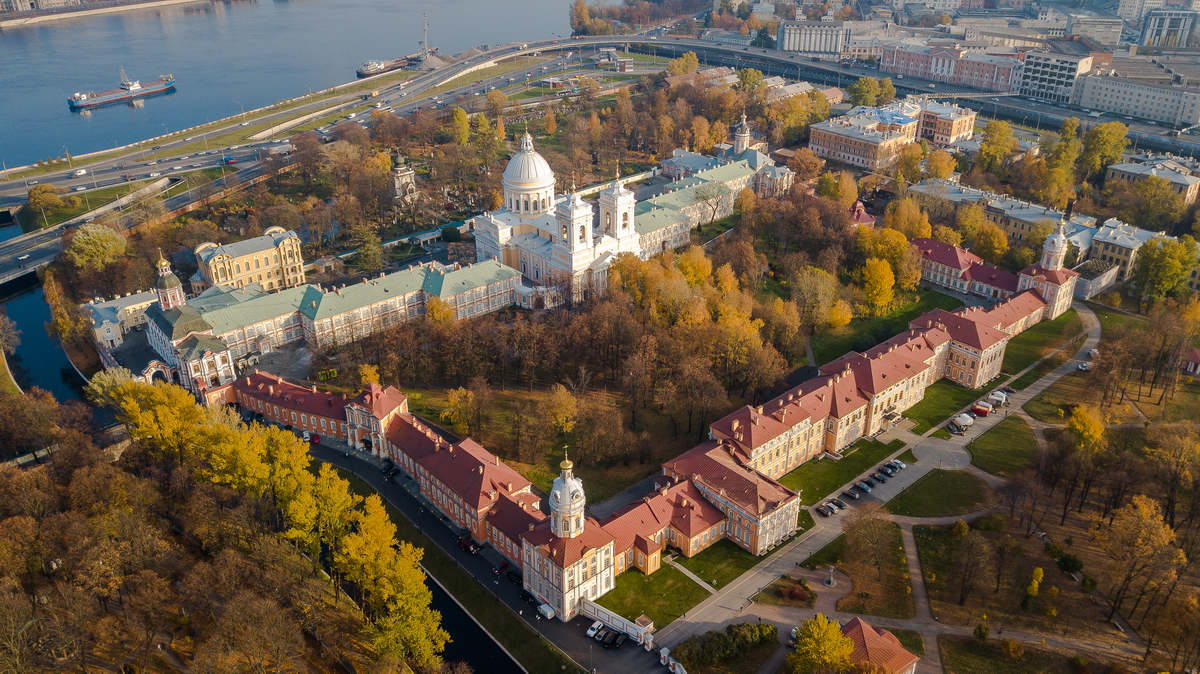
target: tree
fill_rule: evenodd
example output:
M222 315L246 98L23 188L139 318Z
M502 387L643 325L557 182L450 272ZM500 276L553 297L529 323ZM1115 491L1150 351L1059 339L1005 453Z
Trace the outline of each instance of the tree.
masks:
M979 170L999 176L1003 171L1008 158L1017 148L1017 141L1013 136L1011 128L1005 121L993 120L988 123L984 131L978 156L976 162L976 166Z
M945 179L951 177L956 169L957 163L952 155L942 150L934 150L925 161L925 178L936 179Z
M22 331L17 328L15 321L8 317L6 313L0 313L0 353L11 355L15 352L16 347L20 345L20 335Z
M1152 176L1143 180L1130 184L1115 183L1122 186L1120 194L1115 200L1120 203L1118 217L1135 226L1154 231L1170 231L1175 224L1179 222L1186 209L1186 205L1181 195L1175 191L1167 179L1156 176Z
M869 503L857 508L847 516L843 522L846 537L847 557L871 561L876 568L879 580L883 581L885 572L893 563L893 553L899 533L895 524L886 519L886 512L878 503Z
M930 237L932 232L927 213L922 210L917 202L910 198L906 198L893 201L889 203L885 212L884 222L888 228L896 230L903 234L907 240Z
M885 261L877 258L871 258L866 261L863 272L863 294L870 311L877 315L884 313L890 306L893 299L895 279L891 266Z
M1163 567L1182 564L1185 560L1184 553L1175 547L1175 533L1164 521L1158 504L1151 498L1136 494L1129 504L1112 512L1110 519L1093 516L1089 533L1098 548L1108 559L1103 568L1110 608L1107 618L1111 619L1122 606L1132 588L1140 581L1148 580Z
M971 250L991 264L995 265L1000 263L1008 249L1008 238L1000 227L989 221L985 221L974 236Z
M894 177L898 184L910 184L920 181L922 172L921 165L924 159L924 153L921 146L915 143L911 143L901 148L894 170Z
M553 135L557 130L556 116L554 107L551 105L547 105L545 109L544 119L543 117L544 130L547 135Z
M964 242L972 242L978 234L983 226L987 221L982 206L976 203L957 211L956 220L959 233L960 233Z
M932 230L932 237L934 239L953 246L960 246L962 243L962 235L955 229L943 225L939 225Z
M981 534L977 532L969 532L963 538L956 549L952 563L952 573L959 585L959 606L964 605L982 577L991 567L994 562L993 551L987 539Z
M879 90L876 100L876 105L886 105L894 101L896 94L896 89L892 82L889 78L883 78L878 81Z
M455 426L465 426L469 423L471 410L474 402L473 391L460 387L448 391L446 407L440 414L441 419Z
M365 387L371 384L380 384L380 376L378 366L372 364L364 363L359 365L357 369L360 386Z
M848 672L852 666L850 656L854 649L854 643L843 634L838 623L818 614L811 619L806 620L801 623L795 639L796 645L795 650L787 656L786 660L791 672L795 674L806 674L811 672L830 673Z
M1076 164L1082 144L1078 136L1079 120L1073 116L1064 120L1059 132L1060 139L1051 152L1047 164L1052 169L1059 169L1074 175Z
M125 254L126 247L126 238L107 226L96 223L89 223L78 227L64 252L66 259L77 268L95 270L103 268Z
M797 149L795 155L788 162L788 168L792 170L796 175L796 179L804 182L808 182L818 177L821 173L825 165L825 161L812 152L808 147Z
M880 86L878 81L870 77L864 77L847 87L846 91L850 96L850 101L853 106L875 106L880 93Z
M452 110L450 132L454 142L461 146L465 146L469 143L470 137L470 125L467 113L460 106L455 106Z
M52 214L64 208L65 204L59 195L68 193L65 188L57 188L51 185L36 185L28 189L27 198L27 205L32 210L46 214Z
M1073 170L1054 168L1050 168L1042 178L1040 187L1034 191L1035 197L1044 204L1057 208L1063 208L1074 193L1075 186L1073 176Z
M561 384L556 384L551 388L549 397L545 403L545 419L561 434L569 433L573 428L578 409L578 404L574 395Z
M739 90L752 95L758 93L763 86L764 82L763 73L757 69L749 68L743 68L738 71L737 76Z
M385 252L380 243L379 237L372 231L361 228L358 237L361 243L355 258L357 266L362 270L369 273L374 273L382 270L385 260Z
M163 383L151 384L132 380L119 386L111 393L118 410L118 416L128 429L131 436L137 439L148 441L157 454L175 458L181 468L193 456L197 449L196 441L201 419L200 410L193 395L182 387Z
M1187 283L1197 263L1198 243L1189 235L1185 235L1174 240L1159 236L1151 239L1141 246L1135 261L1134 284L1140 294L1139 300L1153 303L1172 295L1181 295L1188 292Z
M699 68L699 60L697 56L694 52L688 51L678 58L669 60L667 64L667 70L669 75L677 75L695 73Z
M1127 128L1123 123L1113 121L1096 126L1084 136L1082 153L1079 159L1078 169L1083 178L1101 178L1109 165L1120 161L1125 148L1128 144Z
M829 172L823 173L817 183L816 194L830 199L847 208L858 198L857 187L852 175L844 171L836 175Z
M1067 421L1067 430L1073 436L1076 450L1092 454L1098 453L1104 449L1105 431L1105 424L1103 416L1097 408L1091 405L1084 404L1075 407Z
M1174 525L1176 508L1181 492L1186 485L1194 483L1200 464L1200 447L1195 426L1189 422L1157 423L1150 428L1146 452L1147 457L1158 470L1165 498L1164 514L1169 524Z
M713 181L704 184L697 188L694 195L697 202L705 205L708 210L709 215L708 224L712 224L715 220L730 191L723 183Z
M486 97L487 104L493 116L499 120L500 116L507 108L509 104L509 100L506 94L501 89L497 88L489 91Z

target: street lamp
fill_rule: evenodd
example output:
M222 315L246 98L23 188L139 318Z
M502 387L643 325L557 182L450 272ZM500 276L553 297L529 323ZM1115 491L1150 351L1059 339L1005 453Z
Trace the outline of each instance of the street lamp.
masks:
M68 159L69 167L73 168L73 165L69 151L65 145L63 147L65 156Z

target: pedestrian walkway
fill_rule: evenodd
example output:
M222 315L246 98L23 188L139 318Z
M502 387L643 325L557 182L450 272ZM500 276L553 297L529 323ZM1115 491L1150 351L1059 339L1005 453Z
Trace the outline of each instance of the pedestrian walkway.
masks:
M680 571L686 576L712 594L716 594L716 589L709 583L700 578L687 568L679 564L672 557L663 557L667 563Z

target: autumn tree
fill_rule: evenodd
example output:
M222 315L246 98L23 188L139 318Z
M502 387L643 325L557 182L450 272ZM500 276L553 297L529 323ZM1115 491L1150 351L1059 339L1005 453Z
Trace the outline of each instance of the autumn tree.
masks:
M801 623L795 639L795 650L787 655L787 664L792 674L807 674L815 672L838 674L849 671L852 665L850 657L854 649L854 644L842 631L837 621L828 619L822 613Z
M964 605L977 586L980 580L990 569L995 562L993 549L987 539L981 534L977 532L969 532L958 544L953 557L951 569L959 588L959 597L958 602L960 606Z
M880 86L879 81L871 77L862 77L846 88L846 92L850 95L850 103L855 106L872 106L876 105L880 93Z
M961 246L963 238L959 231L947 226L939 225L932 229L932 238L947 244L954 246Z
M889 203L885 212L884 222L887 227L899 231L909 240L920 238L929 238L933 232L927 215L915 200L908 198L894 200Z
M547 135L553 135L557 130L557 124L555 110L554 106L550 105L546 105L543 121L543 129Z
M1127 183L1120 181L1111 181L1110 200L1117 205L1119 218L1130 224L1153 231L1170 231L1181 219L1187 207L1182 196L1174 190L1172 184L1163 177L1152 176L1133 183Z
M858 197L857 185L850 173L844 171L837 174L827 172L821 175L816 188L816 194L830 199L847 208L851 206Z
M956 225L964 243L968 243L973 242L986 222L987 222L982 206L976 203L959 210L956 214Z
M125 254L126 246L126 238L104 224L91 223L78 226L64 252L64 256L70 263L79 268L96 270L104 267Z
M843 527L845 531L848 554L857 559L867 560L875 566L879 580L883 580L886 569L893 563L897 532L896 525L886 519L886 512L880 504L868 503L854 509L843 521Z
M876 105L886 105L894 101L896 94L896 89L890 78L881 78L878 82L879 88L876 100Z
M952 155L942 150L935 150L929 154L925 164L924 177L928 179L945 179L952 176L957 167L957 163Z
M1008 240L1003 230L998 225L986 220L979 228L972 238L971 250L989 263L994 265L999 264L1008 250Z
M465 146L469 143L470 137L470 125L468 116L465 110L456 105L452 110L450 128L450 132L454 142L461 146Z
M897 162L894 167L894 176L898 184L910 184L920 181L922 172L921 165L924 159L924 153L921 146L915 143L911 143L902 147L898 156Z
M999 175L1003 172L1005 163L1009 157L1017 148L1017 140L1013 137L1012 130L1008 123L998 120L989 121L984 131L978 156L976 160L976 167L980 170L995 175Z
M1128 144L1127 128L1123 123L1113 121L1096 126L1084 136L1081 154L1078 161L1078 171L1084 179L1101 178L1109 165L1120 161L1125 148Z
M495 118L499 119L501 114L506 110L509 104L509 100L506 94L501 89L497 88L489 91L486 97L486 102L490 111Z
M1068 117L1063 122L1059 131L1060 139L1051 152L1046 164L1052 169L1058 169L1073 175L1076 169L1076 165L1082 145L1082 142L1078 136L1079 122L1078 118Z
M63 209L65 205L60 195L68 193L65 188L57 188L51 185L36 185L28 189L26 203L29 208L46 215L53 214Z
M1151 239L1139 248L1133 275L1134 285L1140 293L1139 304L1145 302L1154 303L1169 296L1184 295L1189 291L1187 284L1193 270L1197 263L1198 244L1189 234L1174 240L1159 236Z
M1157 423L1150 427L1146 455L1157 469L1164 495L1164 515L1169 525L1174 526L1176 515L1176 508L1182 492L1186 485L1194 483L1200 466L1200 438L1194 425L1188 422Z
M818 177L821 173L825 165L825 161L812 152L808 147L797 149L795 154L788 162L788 168L796 174L796 179L802 182L808 182Z
M669 75L677 75L695 73L699 68L699 60L696 54L692 51L688 51L678 58L669 60L667 64L667 71Z
M1135 495L1129 504L1114 511L1109 519L1093 517L1089 533L1099 550L1107 559L1103 567L1103 577L1110 606L1108 617L1110 620L1122 606L1133 588L1168 568L1182 564L1185 560L1184 553L1175 547L1175 532L1164 522L1162 512L1153 499L1142 495Z

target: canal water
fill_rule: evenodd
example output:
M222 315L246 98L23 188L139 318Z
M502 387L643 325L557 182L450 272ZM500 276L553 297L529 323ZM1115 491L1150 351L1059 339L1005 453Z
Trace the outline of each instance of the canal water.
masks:
M54 21L0 30L0 117L9 133L0 134L0 160L10 167L52 157L102 150L218 119L356 79L354 70L366 60L394 58L416 52L422 31L422 13L429 14L429 41L447 56L482 45L569 35L569 0L239 0L206 1ZM178 82L175 93L82 113L69 112L66 100L74 91L102 91L117 87L122 66L130 78L146 81L172 73Z
M24 390L36 386L48 391L59 401L82 399L82 389L86 382L73 367L57 340L50 338L44 325L51 320L51 312L45 301L43 290L35 275L29 275L0 286L0 305L21 330L20 343L15 353L7 356L8 365L19 386Z

